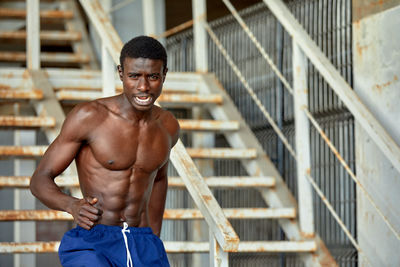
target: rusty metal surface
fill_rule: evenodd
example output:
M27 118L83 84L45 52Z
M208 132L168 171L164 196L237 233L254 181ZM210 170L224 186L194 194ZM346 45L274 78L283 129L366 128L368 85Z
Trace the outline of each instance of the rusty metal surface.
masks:
M34 89L32 90L16 90L0 89L0 99L41 99L43 98L43 94L41 90Z
M43 155L47 148L47 146L0 146L0 156L25 156L32 157L30 156L38 157Z
M65 212L52 210L0 210L0 221L48 221L59 220L63 221L68 220L73 220L73 216ZM262 208L233 208L229 209L222 209L226 217L232 219L261 219L284 218L292 219L296 217L296 212L294 208L282 208L278 209ZM163 219L166 220L177 220L200 219L204 219L204 217L198 209L165 209Z
M77 41L81 40L82 36L83 35L79 32L75 31L47 31L44 30L40 31L40 39L42 40L63 41ZM0 38L9 39L26 39L27 35L26 31L0 31Z
M183 103L190 104L203 103L218 104L222 104L223 100L221 95L208 95L188 94L163 94L165 95L161 95L158 99L158 102L163 103Z
M188 94L180 94L168 93L166 94L161 94L157 101L161 104L185 104L189 105L194 104L222 104L222 97L219 95L210 95ZM84 101L93 100L102 97L101 92L91 91L66 90L60 90L56 92L58 100L69 100Z
M1 211L0 212L0 221L42 221L65 220L73 220L73 217L69 214L65 212L58 211L52 210L3 210Z
M316 242L312 241L266 241L268 242L262 241L255 241L251 242L247 241L248 242L240 242L238 252L313 252L317 250Z
M262 188L275 187L275 179L272 177L229 177L219 176L217 177L204 177L204 180L209 187L216 188L225 188L236 189L248 187L253 188L253 187ZM0 187L12 187L25 188L29 187L30 177L28 176L0 176ZM56 177L55 181L58 186L63 187L79 187L79 182L77 177ZM178 177L168 177L168 187L186 187L182 179Z
M57 252L60 244L60 242L56 242L52 241L54 242L23 242L19 243L11 242L0 242L0 253L46 253Z
M51 19L70 19L74 17L74 15L72 11L57 10L41 10L40 13L40 18ZM0 17L5 18L14 18L25 19L26 15L26 10L24 9L3 8L2 8L0 8Z
M315 242L309 241L267 241L263 242L259 241L244 241L240 242L238 252L313 252L316 248ZM44 253L57 252L60 242L52 241L54 242L25 242L21 243L7 242L0 242L0 253ZM185 253L202 252L204 253L209 251L209 242L191 242L165 241L164 245L167 253Z
M41 52L40 55L40 60L43 62L51 62L74 63L86 63L90 60L88 56L83 54L72 53L52 52ZM0 61L15 62L22 62L26 61L26 53L24 52L0 52Z
M386 10L394 7L400 5L400 1L396 0L352 0L352 8L353 22L357 22L362 19L368 16L382 12Z
M178 119L179 124L181 130L195 130L202 131L200 130L209 131L229 131L238 130L239 128L239 122L237 121L227 121L205 120L198 120L182 119Z
M0 116L0 127L6 127L4 126L11 127L54 127L56 122L54 118L52 117L35 117L27 116L23 117L19 116Z
M257 157L257 154L256 149L244 149L222 148L187 148L187 151L189 155L193 158L214 158L237 159L253 159Z
M193 26L193 20L188 20L190 21L185 22L170 29L161 34L162 35L157 36L157 38L165 38L177 33L184 30L189 28Z

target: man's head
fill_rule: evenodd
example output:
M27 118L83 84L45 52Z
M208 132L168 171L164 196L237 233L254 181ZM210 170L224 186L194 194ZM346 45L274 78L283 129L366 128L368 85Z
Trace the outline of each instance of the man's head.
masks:
M121 51L120 61L121 65L118 66L119 75L123 85L123 91L126 98L135 110L140 111L146 111L151 110L154 103L161 93L163 84L168 70L166 66L167 62L167 55L164 47L156 40L150 37L144 36L139 36L126 43Z
M139 36L132 39L124 45L121 51L120 58L120 64L122 69L124 68L124 64L125 58L144 58L161 60L163 63L163 72L166 73L167 69L167 54L165 49L161 43L155 39L151 37L145 36Z

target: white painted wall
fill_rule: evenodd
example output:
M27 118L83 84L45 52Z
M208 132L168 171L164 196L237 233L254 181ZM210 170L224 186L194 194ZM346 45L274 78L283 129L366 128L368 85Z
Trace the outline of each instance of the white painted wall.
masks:
M362 100L381 123L398 144L400 144L400 36L399 32L400 24L400 5L383 12L366 17L353 24L354 89ZM378 148L363 130L360 125L356 125L356 152L357 174L361 181L395 229L400 233L400 173L395 170ZM358 238L361 247L367 255L373 266L400 266L400 242L393 234L363 194L358 189L357 196L357 204ZM361 257L359 266L368 266Z

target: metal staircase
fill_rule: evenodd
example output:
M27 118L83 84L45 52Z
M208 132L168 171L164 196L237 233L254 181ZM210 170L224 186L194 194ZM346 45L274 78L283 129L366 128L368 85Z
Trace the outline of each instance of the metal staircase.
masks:
M229 148L205 148L189 147L185 149L175 148L171 159L179 173L186 173L181 177L169 177L169 188L187 188L199 209L166 209L164 216L164 220L196 220L205 219L210 227L210 242L180 241L165 241L167 253L210 253L210 265L219 266L228 266L228 253L297 253L306 266L336 266L335 261L318 235L308 236L301 232L297 218L297 203L278 172L227 94L213 74L183 73L168 73L163 92L158 101L160 105L166 108L190 109L194 106L198 106L209 112L212 118L207 120L193 119L178 119L183 132L217 132L223 135L229 144ZM42 30L39 35L42 41L61 43L68 42L73 51L68 53L62 52L42 52L40 58L43 66L53 66L39 70L25 70L26 54L22 51L0 51L0 61L13 62L20 67L8 67L0 69L0 98L3 105L0 116L0 128L9 130L34 129L45 132L50 142L55 138L65 117L63 111L82 101L88 101L102 97L102 73L97 66L75 1L60 1L60 5L53 1L40 12L41 18L51 20L62 19L64 30ZM239 241L234 230L226 219L244 220L261 219L277 219L288 240L278 241ZM265 208L237 208L221 209L213 197L209 188L223 188L230 190L241 188L255 188L265 202ZM203 178L185 157L185 152L193 159L239 159L249 176L225 177L212 176ZM73 218L67 213L49 210L0 210L0 221L67 221ZM33 241L28 243L0 242L0 253L35 253L56 252L59 244L58 239L51 242L38 242ZM39 158L46 151L46 146L0 146L0 158ZM30 176L0 176L0 188L28 188ZM79 185L73 169L55 180L59 186L76 190ZM26 12L22 9L0 8L0 18L25 18ZM0 31L0 38L24 40L26 36L24 29L15 29L11 31ZM32 108L36 113L28 116L12 114L9 107L15 103ZM121 82L115 76L114 83L117 92L121 91ZM114 59L119 50L107 48ZM97 1L86 1L86 3L96 5ZM50 11L49 6L57 8ZM105 43L108 38L102 37Z

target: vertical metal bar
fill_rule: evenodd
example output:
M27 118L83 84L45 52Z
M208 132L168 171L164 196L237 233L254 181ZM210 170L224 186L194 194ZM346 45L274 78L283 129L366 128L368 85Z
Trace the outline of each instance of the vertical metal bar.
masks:
M144 33L145 35L154 36L156 35L156 24L155 5L154 0L142 0L143 12L143 17Z
M14 222L14 242L23 242L35 240L36 234L36 222ZM14 210L18 210L35 209L35 199L28 189L14 189ZM34 170L36 162L31 159L14 159L14 176L26 175L30 175ZM21 145L35 145L36 133L31 130L16 130L14 133L14 145L18 146ZM14 267L26 266L27 267L36 267L36 254L21 255L19 254L14 254ZM14 115L20 115L20 104L14 104Z
M192 0L193 18L194 23L193 28L193 40L194 44L195 64L197 72L208 72L208 55L207 36L206 31L203 25L203 22L206 22L207 18L206 5L206 0Z
M229 256L228 252L224 252L216 240L212 232L210 230L210 263L209 267L229 267Z
M301 230L305 235L314 236L314 222L312 196L312 189L305 175L310 175L310 128L308 119L304 113L303 109L308 108L307 70L307 62L304 54L299 47L297 43L293 39L293 79L294 93L295 127L296 152L297 154L297 172L298 192L299 196L298 200L299 206L299 221Z
M283 130L283 85L280 79L276 78L277 87L276 100L276 114L277 124L279 129ZM276 19L276 39L277 67L280 72L283 73L283 31L282 26ZM281 175L284 176L284 149L283 144L279 137L276 137L277 143L277 158L278 170ZM285 254L281 253L280 256L280 264L282 267L286 266ZM280 227L280 239L284 240L285 236L283 231Z
M102 71L102 85L103 85L102 89L103 97L106 97L115 95L116 91L115 86L115 67L114 62L112 58L108 52L106 47L104 43L103 42L101 47L102 55L101 61Z
M40 69L40 37L39 39L40 33L40 28L39 5L39 0L27 0L26 11L27 11L26 22L27 28L26 51L26 56L27 54L26 60L27 60L26 64L28 69L36 69L34 70Z

